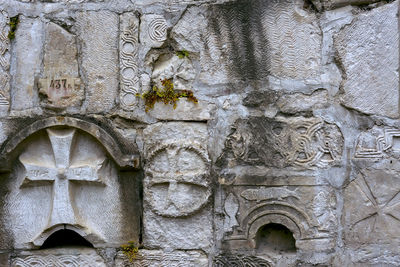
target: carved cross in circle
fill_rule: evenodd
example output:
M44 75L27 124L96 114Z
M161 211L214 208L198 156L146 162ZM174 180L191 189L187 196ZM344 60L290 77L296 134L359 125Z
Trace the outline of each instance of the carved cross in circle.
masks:
M68 224L75 225L79 223L79 216L72 197L70 182L79 182L103 184L99 171L106 158L102 156L91 162L82 158L74 158L76 153L72 153L74 146L75 129L46 129L49 140L49 145L47 149L52 151L37 151L37 153L46 153L51 155L48 160L39 162L31 157L21 154L19 159L25 168L26 174L21 186L22 187L40 186L49 184L53 184L51 210L48 223L48 227L60 224Z
M198 210L206 203L210 194L208 175L208 157L201 149L197 148L192 144L165 144L154 151L151 155L147 170L147 176L152 178L145 181L148 194L148 198L153 209L157 214L168 217L176 217L189 215Z

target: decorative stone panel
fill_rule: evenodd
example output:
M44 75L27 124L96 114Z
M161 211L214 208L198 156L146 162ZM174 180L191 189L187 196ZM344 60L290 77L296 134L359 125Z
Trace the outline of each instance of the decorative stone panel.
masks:
M74 119L58 117L54 119L38 122L26 128L34 132L23 131L28 137L16 135L15 140L10 140L6 146L6 151L10 150L9 157L13 159L13 150L17 157L11 163L12 171L8 179L7 187L8 191L4 200L2 225L12 236L14 248L39 248L54 233L60 230L72 230L91 243L95 247L112 246L118 246L131 240L138 241L140 210L138 199L139 194L136 178L132 172L119 172L119 167L124 166L116 163L113 157L113 151L108 149L107 136L100 127ZM128 199L132 201L129 205L121 200L121 193L125 196L124 200ZM69 123L82 128L67 126ZM105 142L106 146L102 146L99 141ZM96 136L90 135L92 130ZM121 153L119 160L124 158ZM23 142L18 142L21 137ZM89 125L91 129L84 127Z
M84 248L74 249L70 248L70 249L65 248L63 249L53 249L43 250L35 252L24 252L20 253L15 257L13 257L11 267L23 267L46 266L60 266L79 267L83 266L92 267L106 267L104 260L98 255L94 249Z
M327 168L340 163L343 149L343 137L340 130L336 125L324 122L321 118L309 118L295 117L287 118L279 117L272 119L264 117L251 117L248 119L242 120L238 120L234 126L231 133L228 137L225 144L225 151L220 158L218 164L222 166L233 166L243 164L272 166L277 167L295 166L304 169L317 168Z
M188 249L207 248L210 243L212 225L210 219L210 209L207 204L211 193L209 171L209 160L207 152L207 134L206 125L202 123L192 123L172 122L167 124L158 123L147 127L144 132L145 140L145 154L146 162L145 166L144 195L145 208L144 217L144 242L148 244L179 249Z
M123 253L119 253L116 260L116 267L126 267L130 266L139 267L145 267L150 266L155 267L174 266L197 267L208 267L208 260L205 254L195 251L189 251L185 252L181 251L165 252L157 250L139 250L138 254L134 260L130 262Z

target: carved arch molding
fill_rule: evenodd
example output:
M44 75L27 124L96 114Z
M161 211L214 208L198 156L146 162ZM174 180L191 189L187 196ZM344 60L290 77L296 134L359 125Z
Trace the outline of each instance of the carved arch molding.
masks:
M135 170L139 164L138 150L123 151L117 140L96 124L75 118L63 117L55 117L35 122L12 137L1 149L1 167L7 191L3 198L1 222L3 231L0 235L0 240L6 240L15 248L39 248L54 233L62 229L73 230L87 240L95 247L101 247L107 244L119 244L132 240L139 241L140 209L138 179L135 175Z

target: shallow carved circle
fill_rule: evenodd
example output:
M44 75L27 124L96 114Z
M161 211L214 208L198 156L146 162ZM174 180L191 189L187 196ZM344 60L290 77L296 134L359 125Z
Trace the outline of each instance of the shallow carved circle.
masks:
M146 179L146 188L148 195L148 201L154 212L162 216L172 217L187 216L199 210L206 204L211 193L209 186L208 175L208 156L200 149L192 145L167 144L159 147L150 154L149 161L147 165L146 172L148 179Z

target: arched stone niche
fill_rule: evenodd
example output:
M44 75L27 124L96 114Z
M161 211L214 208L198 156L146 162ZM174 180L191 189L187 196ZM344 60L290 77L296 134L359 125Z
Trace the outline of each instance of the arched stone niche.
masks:
M2 198L2 233L1 240L7 240L8 245L1 244L0 248L35 249L41 247L49 237L62 230L74 231L96 248L105 247L117 247L129 241L138 241L141 210L138 179L135 168L138 164L138 157L136 153L125 154L120 150L117 142L103 129L92 123L73 118L58 117L36 122L18 133L3 148L2 157L8 159L2 163L3 172L1 182L7 189ZM8 168L8 174L3 171Z
M253 251L262 254L272 252L259 250L260 232L266 225L274 224L280 225L288 230L291 234L294 240L294 249L287 251L290 252L294 252L298 250L307 250L314 245L307 241L315 235L314 226L311 219L303 212L297 208L285 202L274 201L261 203L251 208L241 222L241 226L235 228L235 229L231 235L226 236L225 241L225 245L228 245L230 249L237 251Z

